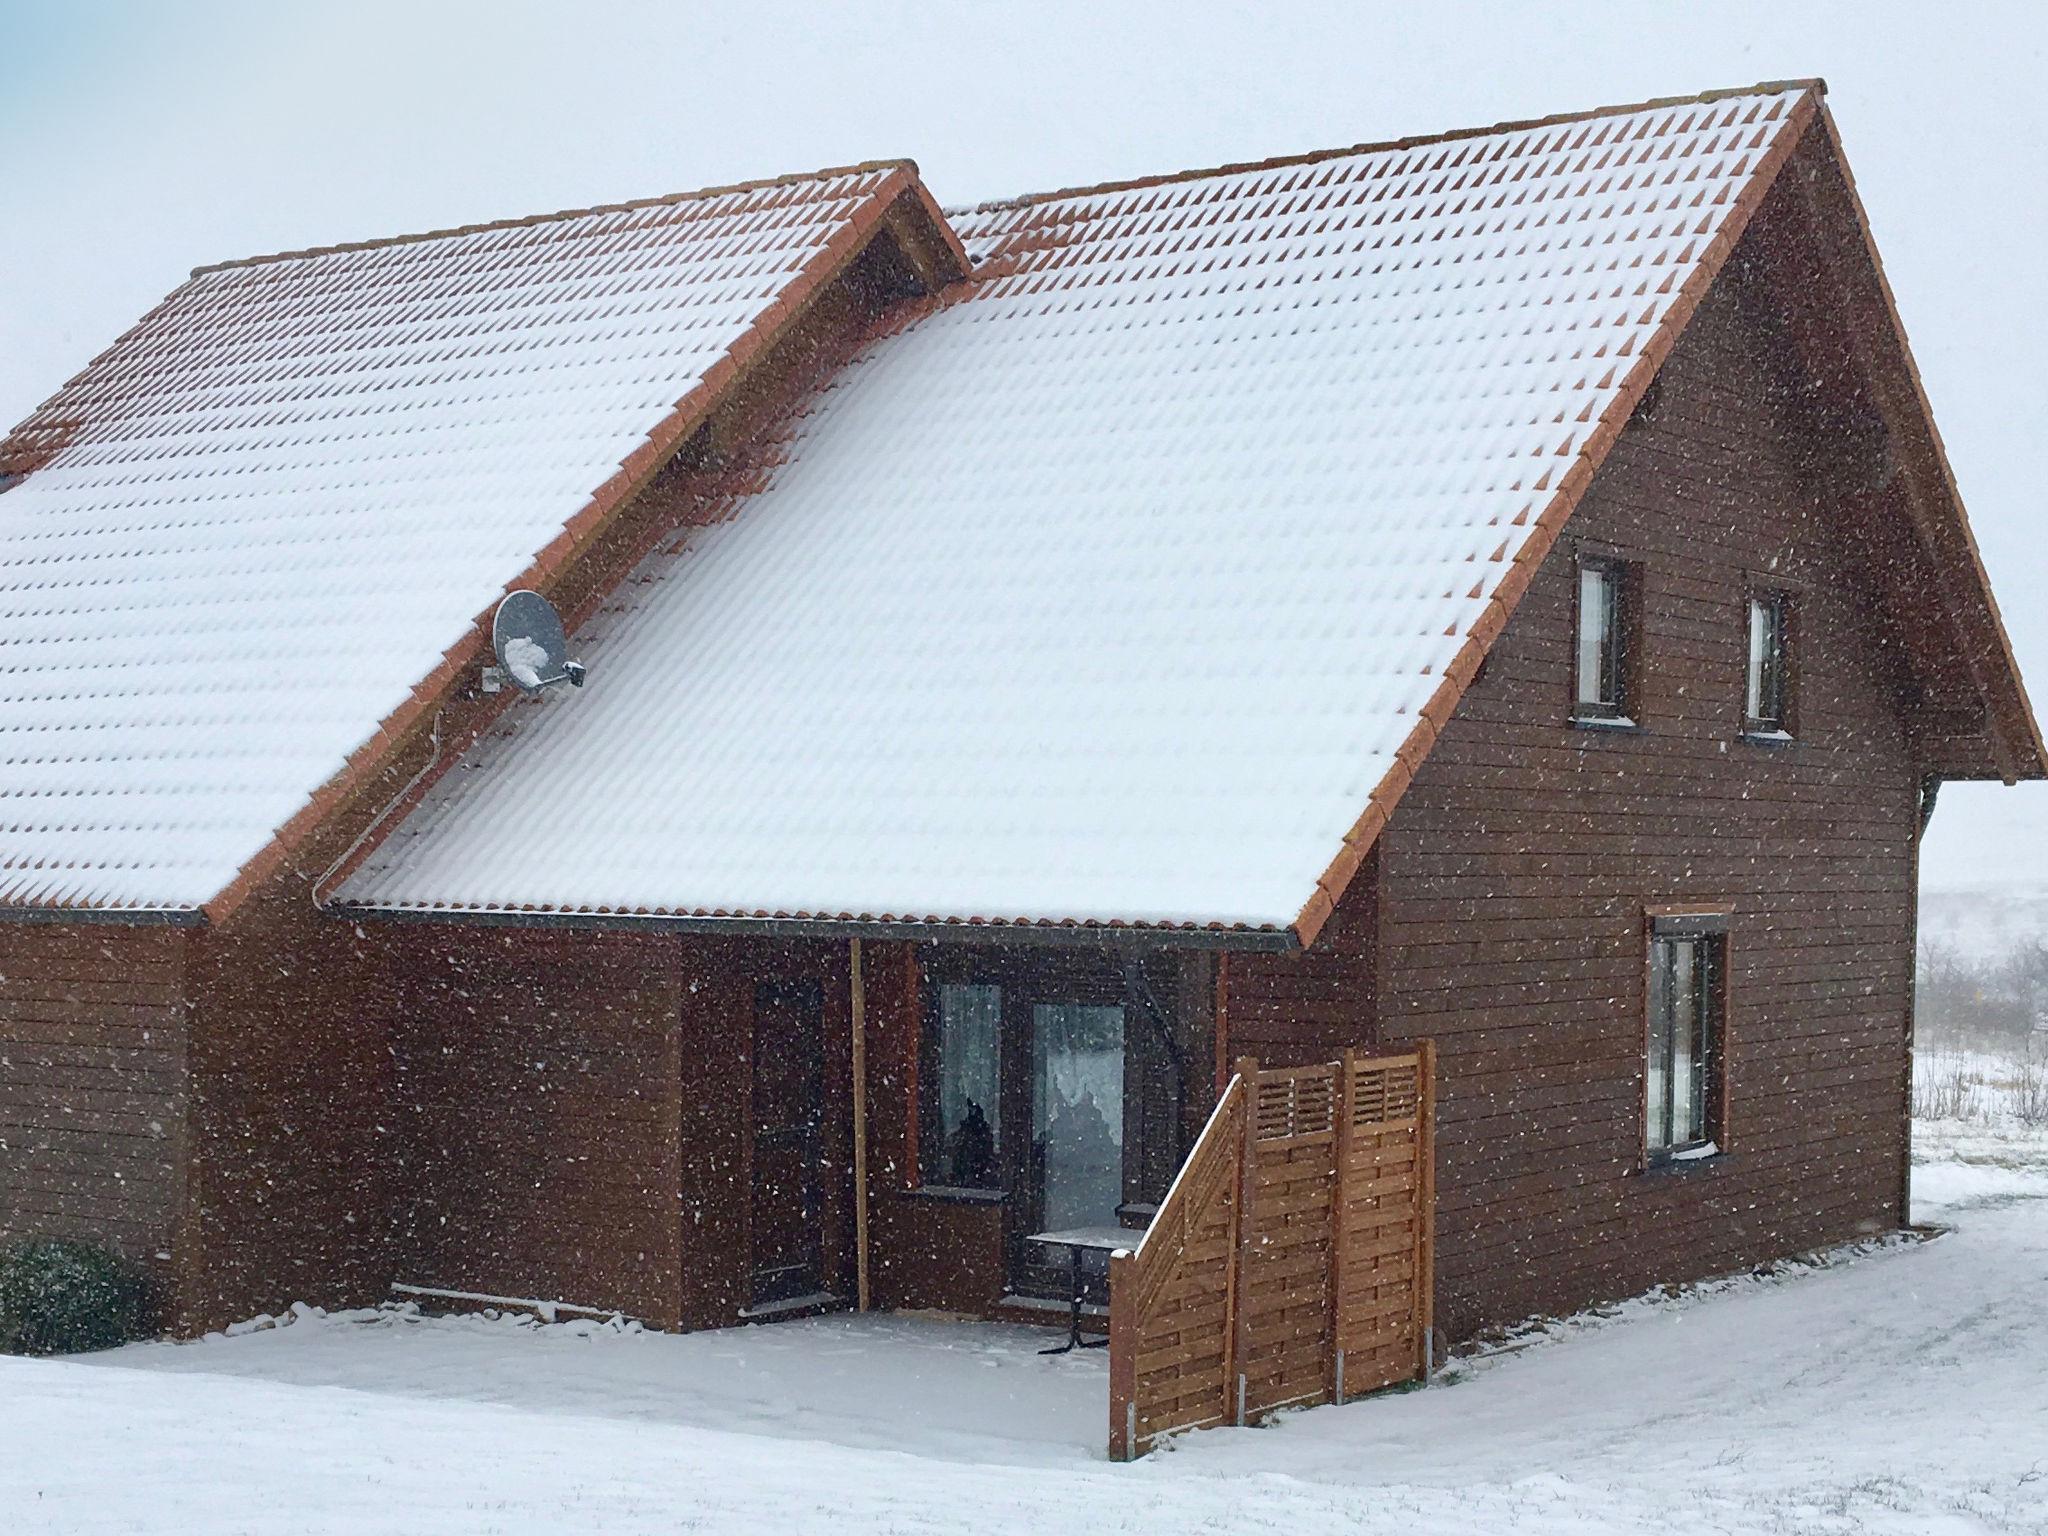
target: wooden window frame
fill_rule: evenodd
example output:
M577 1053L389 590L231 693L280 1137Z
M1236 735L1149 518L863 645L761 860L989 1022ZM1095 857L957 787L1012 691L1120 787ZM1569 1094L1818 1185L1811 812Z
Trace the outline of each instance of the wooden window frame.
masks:
M1723 1165L1731 1152L1730 1081L1732 997L1732 909L1725 906L1672 906L1645 908L1642 1074L1638 1081L1637 1105L1640 1116L1639 1172L1677 1172ZM1706 1099L1703 1139L1680 1146L1652 1148L1647 1103L1649 1062L1656 1035L1658 941L1676 939L1712 940L1715 954L1708 1036L1703 1070ZM1715 1151L1703 1154L1698 1150L1710 1144Z
M1569 718L1572 725L1592 729L1623 730L1639 729L1642 640L1641 619L1641 564L1608 547L1587 543L1575 547L1567 674ZM1580 698L1581 631L1586 571L1597 570L1607 573L1612 581L1613 609L1608 625L1613 649L1613 703L1587 701Z
M1742 662L1740 704L1741 735L1761 745L1785 745L1798 739L1800 593L1795 585L1772 577L1752 576L1746 579L1740 617ZM1752 715L1749 710L1748 675L1751 657L1753 608L1760 603L1773 604L1777 614L1778 678L1779 708L1776 718Z

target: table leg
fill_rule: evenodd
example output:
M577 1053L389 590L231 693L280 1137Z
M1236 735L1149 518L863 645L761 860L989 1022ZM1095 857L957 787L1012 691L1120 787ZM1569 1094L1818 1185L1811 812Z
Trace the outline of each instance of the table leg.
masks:
M1082 1287L1082 1272L1080 1258L1080 1252L1077 1248L1074 1252L1074 1260L1071 1283L1073 1300L1071 1333L1072 1347L1083 1348L1108 1347L1108 1337L1087 1342L1081 1338L1080 1327Z
M1069 1352L1082 1345L1080 1329L1081 1309L1081 1266L1080 1251L1078 1247L1069 1247L1070 1265L1070 1327L1068 1340L1061 1345L1039 1350L1040 1355L1051 1355Z

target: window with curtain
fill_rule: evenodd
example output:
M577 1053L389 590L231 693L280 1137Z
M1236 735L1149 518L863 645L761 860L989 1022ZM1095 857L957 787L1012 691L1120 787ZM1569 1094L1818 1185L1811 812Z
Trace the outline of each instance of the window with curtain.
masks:
M1646 1082L1646 1146L1652 1161L1707 1156L1718 1150L1714 1142L1718 1105L1718 1059L1722 1020L1723 938L1716 933L1659 933L1651 939L1650 1012Z
M937 1018L933 1041L939 1136L926 1150L924 1176L929 1183L971 1188L1001 1185L999 1154L1001 1143L1000 1043L1002 990L996 985L946 984L937 988Z
M1033 1009L1033 1144L1042 1182L1042 1221L1047 1230L1116 1225L1123 1187L1125 1019L1123 1007L1041 1003Z

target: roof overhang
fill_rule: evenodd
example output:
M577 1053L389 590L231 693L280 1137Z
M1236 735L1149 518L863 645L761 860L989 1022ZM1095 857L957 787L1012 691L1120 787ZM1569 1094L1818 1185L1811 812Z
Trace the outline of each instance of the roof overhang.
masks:
M1879 482L1848 500L1887 605L1896 613L1918 675L1917 695L1907 705L1914 746L1925 770L1943 777L2018 780L2048 777L2048 754L1869 224L1831 116L1824 106L1800 145L1769 210L1774 233L1805 255L1800 270L1780 272L1780 293L1806 366L1828 391L1864 402L1881 425ZM1823 294L1807 293L1808 267L1818 271ZM1881 522L1898 526L1889 545ZM1895 567L1909 563L1914 578Z
M335 917L405 924L786 939L854 939L903 942L1103 948L1166 948L1243 952L1288 952L1301 947L1293 930L1283 928L1243 929L1163 925L1047 922L902 921L787 917L747 917L415 908L336 904L326 910Z
M40 906L0 906L0 924L159 927L182 927L193 928L207 926L206 914L198 908L127 908Z

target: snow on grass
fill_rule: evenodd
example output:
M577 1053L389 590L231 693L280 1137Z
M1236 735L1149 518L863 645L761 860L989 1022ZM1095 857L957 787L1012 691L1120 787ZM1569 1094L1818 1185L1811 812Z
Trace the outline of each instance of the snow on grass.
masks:
M1130 1468L1102 1460L1107 1387L1102 1355L1037 1356L1046 1333L900 1317L832 1318L676 1338L598 1323L422 1318L409 1309L327 1316L305 1310L279 1324L191 1345L147 1345L70 1361L0 1361L0 1530L12 1532L774 1532L1241 1531L1316 1536L1324 1532L2048 1532L2048 1336L2041 1296L2048 1265L2048 1140L2013 1126L1942 1122L1919 1127L1916 1215L1950 1229L1935 1240L1890 1239L1534 1330L1513 1350L1458 1364L1432 1387L1286 1416L1266 1429L1199 1433Z
M1970 1124L1990 1128L2000 1133L2017 1132L2024 1142L2032 1132L2048 1134L2048 1035L2037 1045L1997 1054L1954 1048L1924 1049L1916 1053L1913 1064L1913 1110L1922 1128Z

